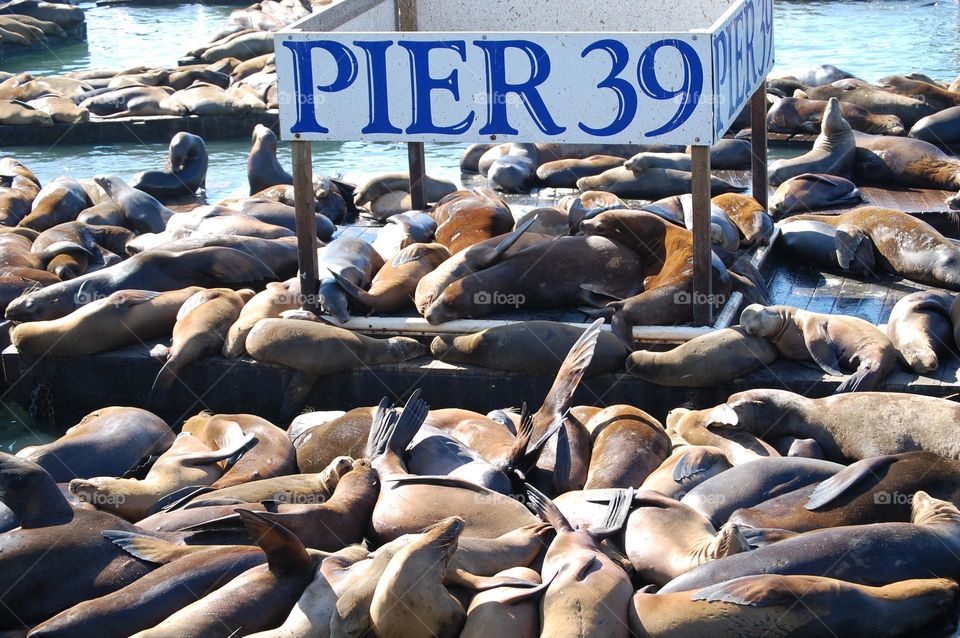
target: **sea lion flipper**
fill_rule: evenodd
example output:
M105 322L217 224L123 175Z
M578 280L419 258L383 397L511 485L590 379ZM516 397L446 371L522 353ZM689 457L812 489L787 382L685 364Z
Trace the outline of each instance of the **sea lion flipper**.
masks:
M794 537L799 534L789 530L774 528L756 528L742 527L740 531L744 539L748 542L751 547L756 548L763 547L779 541Z
M514 443L509 455L505 470L507 473L511 470L520 470L523 464L533 430L533 419L530 413L526 402L524 402L521 409L521 416ZM504 413L503 418L510 420Z
M709 470L717 461L718 454L712 451L700 448L696 448L683 454L674 466L672 474L673 480L681 484L685 481L691 478Z
M600 539L618 533L623 527L629 515L634 498L634 488L616 490L611 499L603 523L598 527L594 527L589 530L591 535L595 538Z
M811 358L827 373L834 376L845 376L845 373L839 370L839 363L836 346L829 335L825 322L819 320L816 325L816 334L810 334L814 331L804 330L804 339Z
M248 434L235 441L217 450L186 455L179 457L179 462L185 465L205 465L229 459L233 457L239 456L248 451L258 444L258 438L252 434Z
M183 556L183 555L197 550L177 543L135 532L116 530L105 530L100 533L122 550L133 557L146 562L162 565L173 561Z
M119 307L130 308L154 299L163 293L144 290L123 290L118 293L113 301L115 306Z
M848 494L851 489L865 479L872 477L876 478L875 474L896 461L897 457L893 455L885 455L861 460L846 467L822 482L810 493L808 503L804 506L806 510L815 511L835 502L839 498Z
M569 522L563 515L550 498L545 495L530 484L525 484L528 500L528 504L539 517L551 525L559 532L572 532L573 528Z
M391 263L393 268L397 268L405 264L421 259L420 250L421 252L421 244L414 243L400 250L394 257Z
M378 406L373 419L366 447L366 454L367 458L373 459L385 453L390 436L395 428L397 420L399 416L389 405L389 399L385 396Z
M182 305L177 313L176 320L181 321L191 312L203 304L219 297L217 292L210 290L200 290L187 299Z
M429 412L429 405L420 398L421 391L418 387L410 396L396 421L396 425L390 434L387 443L387 449L400 459L422 426Z
M332 269L327 269L338 285L352 298L364 306L368 306L367 292Z
M295 534L282 525L273 521L264 514L238 508L235 511L240 517L252 538L267 556L267 563L271 572L296 572L312 567L313 561L300 540Z
M503 240L499 243L489 255L483 257L477 265L480 268L488 268L496 264L504 257L506 253L536 221L536 217L534 216L512 232Z
M564 418L569 408L573 395L577 388L593 358L604 320L597 318L582 334L571 348L564 360L558 372L554 382L541 407L534 416L535 425L539 430Z
M0 499L16 516L21 527L25 529L46 527L68 523L73 519L74 511L50 475L40 466L32 461L9 454L0 452Z
M148 516L161 511L171 511L183 508L195 498L202 494L214 491L213 487L198 485L191 485L177 490L165 496L157 501L147 512Z
M694 593L690 597L691 601L723 602L731 604L760 607L794 604L799 600L798 596L809 589L809 585L805 584L797 589L791 587L783 577L778 575L758 575L738 578L706 587ZM793 576L794 579L805 578L802 576Z

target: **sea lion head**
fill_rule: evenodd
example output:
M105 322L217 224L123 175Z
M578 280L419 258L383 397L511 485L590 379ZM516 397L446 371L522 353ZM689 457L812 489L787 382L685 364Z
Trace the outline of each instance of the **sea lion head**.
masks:
M101 175L93 177L93 181L105 191L110 197L114 197L124 182L119 176Z
M751 304L742 311L740 321L740 325L749 335L757 337L767 337L772 335L779 331L783 324L783 318L780 314L769 308L760 304Z
M770 390L750 390L732 395L726 402L711 409L700 411L700 420L707 428L724 429L741 429L761 436L774 430L776 425L781 422L785 412L790 408L790 400L798 396L786 391Z
M457 516L451 516L423 530L419 543L444 551L445 563L449 563L458 547L458 540L465 526L465 520Z
M645 153L639 153L624 163L624 167L635 173L639 173L645 171L649 166L649 159Z
M429 352L429 348L425 345L413 339L405 337L393 337L387 340L389 350L397 362L407 361L424 356Z
M918 491L913 496L911 506L911 522L918 525L953 524L960 524L960 510L950 502L934 498L924 491Z
M853 131L850 125L844 118L839 100L835 97L831 97L828 102L823 114L821 130L823 135L833 135L839 133Z
M261 147L269 149L276 152L277 142L276 134L268 127L262 124L257 124L252 133L252 141L255 145L259 144Z

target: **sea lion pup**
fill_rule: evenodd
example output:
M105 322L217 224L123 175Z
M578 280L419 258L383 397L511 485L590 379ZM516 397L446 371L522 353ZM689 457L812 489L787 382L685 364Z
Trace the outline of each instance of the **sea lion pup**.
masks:
M234 291L226 288L198 291L183 303L177 314L170 347L159 346L150 354L165 361L151 388L151 401L162 401L183 368L197 360L220 352L230 326L236 321L244 304L254 296L253 290Z
M181 609L152 628L133 634L138 638L149 638L175 635L188 637L228 636L238 633L247 634L279 626L283 622L314 576L317 560L309 555L297 537L283 526L269 521L258 513L238 510L251 536L266 554L267 564L254 567L205 597Z
M744 330L752 336L767 338L777 349L782 357L793 360L811 360L827 373L836 376L847 376L841 369L856 371L837 388L836 393L846 392L871 391L882 383L900 359L899 353L884 333L867 321L852 316L819 314L787 306L764 306L752 304L742 311L740 322Z
M136 468L151 457L158 456L167 450L174 441L175 435L166 422L148 411L130 407L106 407L88 414L56 440L50 443L22 448L16 455L38 464L57 482L66 482L74 478L88 478L96 476L121 476Z
M143 519L151 507L162 498L187 486L210 485L224 473L226 465L222 461L241 454L256 444L256 439L251 435L243 436L238 427L234 433L219 450L213 450L193 435L181 433L168 450L160 456L142 480L110 477L106 476L87 479L72 479L69 486L70 492L83 501L133 521Z
M250 569L265 562L266 557L260 548L245 546L203 548L160 566L145 576L112 593L83 601L34 627L30 632L37 637L63 637L91 635L106 636L128 636L156 625L172 614L204 597Z
M622 488L637 487L669 456L672 445L661 423L641 409L627 405L613 405L601 411L588 420L585 426L591 433L592 449L588 473L583 489Z
M277 138L274 132L262 124L257 124L252 133L252 145L247 160L247 173L249 188L249 192L251 196L269 187L277 185L293 184L293 177L283 169L277 159Z
M382 221L393 215L412 210L410 195L410 173L402 172L380 174L370 179L355 191L353 200L356 207L366 207L373 218ZM426 203L435 203L458 190L453 182L424 175L423 182Z
M786 180L781 183L770 199L769 205L770 213L780 217L798 213L804 213L829 208L856 204L862 201L862 195L858 188L849 180L832 175L807 173Z
M675 439L670 456L655 470L647 477L639 489L650 490L678 500L687 492L708 479L721 473L732 467L722 450L716 447L691 445Z
M666 352L637 350L628 357L626 367L628 373L659 385L675 387L710 387L741 377L774 363L778 357L778 350L767 339L750 335L744 328L737 326L702 335Z
M259 320L267 318L279 318L283 312L299 308L301 304L300 285L298 278L293 278L283 282L274 282L268 283L265 290L259 292L244 305L237 319L230 327L224 342L222 354L225 358L236 359L246 354L246 339L249 333Z
M334 271L330 271L337 283L357 302L368 309L370 313L389 313L403 310L412 305L417 286L422 278L450 257L450 251L440 243L422 244L411 244L399 252L378 271L371 282L367 291Z
M0 498L16 517L19 527L0 534L0 583L3 587L0 608L0 629L19 629L38 623L92 596L99 596L117 590L149 572L153 567L127 556L100 534L103 530L114 529L133 532L134 526L108 512L71 506L50 476L33 462L0 452ZM43 582L43 596L36 595Z
M888 319L887 333L891 341L911 369L918 374L925 374L938 370L941 358L954 348L953 330L950 311L955 303L953 294L937 291L919 291L905 296L896 303Z
M489 189L479 189L471 191L463 190L454 192L440 200L429 214L437 223L435 241L447 247L453 255L479 242L510 232L514 226L514 220L508 204L499 196Z
M192 434L211 447L219 446L221 441L228 440L238 426L243 434L255 436L259 444L238 460L234 460L227 472L210 486L215 489L245 484L259 479L290 474L297 471L294 449L285 431L263 418L248 414L211 414L207 412L202 412L187 420L182 427L182 431Z
M545 321L525 321L486 329L469 335L442 335L435 337L431 344L431 352L436 359L454 363L464 363L499 370L545 376L556 375L565 356L576 341L584 333L583 329L559 322ZM586 377L622 371L626 350L619 340L611 333L605 331L600 333L593 358L585 373Z
M713 525L718 527L731 520L742 523L742 519L731 519L731 514L740 509L752 507L778 497L828 480L844 469L843 465L818 459L795 457L773 457L739 465L705 481L690 490L682 497L681 502L707 517Z
M22 355L34 357L47 356L81 356L114 350L129 345L158 338L169 334L176 323L177 314L186 300L203 289L191 287L163 293L142 290L119 290L102 299L94 300L63 317L46 321L33 321L15 326L11 333L11 341Z
M693 568L704 563L749 550L750 546L737 525L725 525L718 530L706 517L689 506L655 492L641 491L634 496L632 506L636 508L629 514L623 538L625 552L641 582L663 585Z
M759 433L769 438L788 435L816 439L828 460L846 462L882 455L921 450L933 452L945 458L960 459L960 446L951 435L960 416L960 406L955 402L944 399L907 394L876 392L840 394L820 399L811 399L783 390L751 390L731 395L724 404L687 415L690 425L697 427L707 426L725 434L729 432ZM883 429L875 427L876 423L884 423Z
M835 98L831 98L823 114L821 130L811 150L805 154L795 158L778 160L771 163L769 169L769 178L772 185L776 186L790 178L807 173L826 173L846 178L853 178L857 143L852 129L842 114L839 101Z
M944 615L956 603L957 583L947 579L913 579L875 588L818 576L797 575L785 576L767 574L745 577L690 591L651 594L641 590L633 597L629 616L631 631L640 638L689 638L703 635L736 638L752 638L759 635L804 638L829 638L835 636L865 636L890 637L913 635L916 630Z
M466 618L465 610L459 601L447 591L443 584L443 577L457 547L457 542L466 525L462 518L451 517L438 522L393 556L378 583L370 607L372 627L377 636L384 638L405 638L411 635L436 636L440 638L454 638L458 636Z
M542 578L548 585L541 604L541 636L597 636L626 637L630 633L626 624L627 609L633 590L629 577L618 564L609 558L602 550L599 543L603 538L617 533L623 526L633 498L633 490L618 490L609 503L606 519L602 526L587 531L574 529L552 501L534 488L528 486L528 495L531 506L539 516L554 527L557 534L543 559Z
M641 211L611 210L602 213L581 223L581 230L588 236L604 237L619 242L628 247L638 256L643 273L643 292L608 304L603 312L613 314L612 323L613 331L629 349L633 350L632 326L648 324L663 325L690 320L690 306L683 302L684 294L688 300L692 292L693 266L693 241L691 232L668 222L657 215ZM713 291L717 302L726 295L731 285L727 271L716 255L712 255ZM615 292L596 289L593 291L609 297L616 296Z
M407 443L426 418L428 407L419 397L419 392L415 392L401 413L389 408L386 398L380 403L371 428L367 454L380 478L381 490L368 530L368 537L379 543L388 542L406 533L418 531L443 519L449 513L463 517L468 535L483 538L493 538L537 521L526 508L513 498L492 491L467 481L446 477L420 477L409 474L403 461L403 453Z
M335 278L334 273L342 279L350 282L361 288L366 288L384 265L384 260L371 244L358 237L340 237L318 250L320 279L319 284L319 304L323 312L327 313L340 323L346 323L350 318L347 293Z
M258 321L247 336L246 348L251 357L259 361L292 368L299 373L285 391L282 421L292 419L300 409L315 381L321 376L361 366L394 363L415 359L426 354L427 348L415 340L404 337L394 337L387 339L376 339L318 321L268 318Z
M922 490L913 495L911 522L880 523L828 528L792 535L754 550L701 565L668 583L660 593L687 591L743 576L765 573L789 575L793 574L822 575L868 585L883 585L907 579L935 577L954 578L960 571L960 561L957 557L960 510L948 502L932 498ZM890 562L890 555L910 556L909 560Z

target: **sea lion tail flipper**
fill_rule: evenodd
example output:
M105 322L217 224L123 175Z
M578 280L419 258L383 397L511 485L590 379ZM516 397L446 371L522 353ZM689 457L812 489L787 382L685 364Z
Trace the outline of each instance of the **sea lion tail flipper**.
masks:
M481 576L473 574L460 568L451 568L445 573L443 582L445 586L458 586L474 592L481 592L500 587L535 588L540 584L514 577L494 576Z
M100 533L122 550L135 558L151 563L162 565L173 561L197 550L171 541L135 532L115 530L105 530Z
M239 515L251 537L267 556L267 563L271 572L287 573L300 571L313 568L313 560L298 537L284 526L271 520L264 514L238 508L234 511Z
M823 321L818 321L816 327L816 334L811 336L810 331L804 330L804 338L810 356L820 367L823 371L834 376L845 376L845 373L840 370L836 347Z
M0 452L0 501L8 507L16 516L20 525L24 529L45 527L64 524L72 520L74 516L73 509L48 472L34 462L8 453Z
M738 578L706 587L691 594L690 601L721 602L731 604L757 607L776 606L794 604L798 601L798 595L802 595L812 589L821 590L820 582L804 576L792 576L790 580L778 575L759 575ZM797 585L797 580L809 578L811 582Z
M559 532L570 532L574 531L570 523L563 515L550 498L545 495L530 484L525 484L526 491L528 499L528 505L540 518L548 523L552 526Z
M520 423L517 432L514 443L504 468L504 472L509 474L521 470L533 430L533 422L532 415L529 411L527 404L524 402L521 409ZM505 420L510 418L504 415Z
M762 295L768 299L771 297L769 288L763 276L748 256L744 255L734 261L729 270L749 280L759 290ZM771 305L768 301L765 305Z
M185 532L211 532L234 531L240 528L241 522L241 518L235 514L230 514L216 518L204 521L187 526L182 527L180 531Z
M257 437L252 434L247 434L219 449L208 452L196 453L179 457L179 461L185 465L206 465L217 462L228 460L234 457L239 457L257 445L258 441Z
M815 511L835 502L839 498L849 494L852 488L868 478L876 478L876 473L895 462L898 458L893 455L884 455L860 460L842 469L832 476L823 481L811 492L808 502L804 507L806 510Z
M569 409L573 396L593 358L604 320L598 318L585 330L571 348L564 360L558 372L554 382L541 407L534 416L534 423L538 426L542 424L554 424L559 420L564 419Z
M296 370L285 387L279 422L283 424L290 424L299 413L309 394L320 376L300 370Z
M572 464L571 451L569 439L567 432L566 427L562 427L557 430L557 439L555 451L554 465L551 474L551 482L554 494L561 494L569 489L569 480Z
M700 448L696 448L683 454L674 466L672 474L673 480L680 484L689 479L709 470L719 459L721 455L726 462L726 457L719 453Z
M872 361L861 364L857 371L840 384L835 392L837 394L848 392L872 391L883 381L886 371L882 368L878 362Z
M604 520L600 527L590 528L590 533L595 539L599 540L617 533L622 529L629 515L634 499L635 492L633 488L619 489L615 491L608 505L608 508Z
M399 458L405 451L421 428L429 412L429 405L419 397L422 391L418 388L412 393L398 417L395 426L389 436L386 447Z
M369 308L369 293L330 268L327 269L340 287L352 298L364 306Z
M507 252L536 221L536 217L533 217L507 235L494 249L491 253L478 264L478 267L483 269L488 268L496 264L502 260Z
M156 377L151 387L148 397L148 405L155 408L160 406L165 400L175 380L178 380L179 360L175 357L169 357L165 362Z
M215 489L209 486L195 485L191 485L177 490L163 497L154 503L147 512L147 516L163 511L170 511L181 509L195 498L203 494L215 491Z
M386 452L389 439L396 426L398 415L395 409L390 407L388 398L384 397L378 406L373 419L366 447L366 457L372 459L378 457Z
M761 528L741 527L740 532L743 537L749 544L753 548L763 547L779 541L788 539L798 535L798 533L788 530L776 528Z
M623 298L611 292L605 290L595 284L587 283L582 283L580 286L581 290L586 291L587 295L584 301L587 303L592 303L596 306L609 306L611 302L622 302Z

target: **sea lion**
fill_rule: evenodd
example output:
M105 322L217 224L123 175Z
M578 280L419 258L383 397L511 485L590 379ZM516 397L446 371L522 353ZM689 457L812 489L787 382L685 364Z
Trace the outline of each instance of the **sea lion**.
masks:
M752 304L741 313L740 324L749 335L768 339L777 349L783 358L802 361L811 360L827 373L836 376L845 376L841 369L856 371L838 387L837 392L871 391L879 385L900 359L900 355L886 335L869 322L853 316L820 314L787 306L764 306Z
M381 174L373 177L357 189L354 195L354 204L359 207L368 207L374 218L383 221L394 214L412 210L409 197L410 193L410 178L409 173L403 172ZM434 203L457 191L456 185L452 182L423 175L423 185L426 203ZM378 205L378 201L387 196L398 194L404 199L404 205L399 207L384 208Z
M582 191L605 191L621 197L639 199L656 200L675 195L692 192L692 173L672 169L654 168L645 168L640 171L634 171L622 166L607 170L600 174L579 179L576 184L577 188ZM745 189L715 177L711 176L710 184L712 197L724 193L743 191Z
M297 464L302 472L320 472L342 453L356 459L364 455L376 407L360 407L349 411L335 418L327 420L308 429L294 439L294 444L297 451Z
M236 210L267 224L284 227L291 231L296 232L296 216L294 207L280 202L255 198L246 198L220 203L227 207ZM336 230L335 224L326 215L315 213L314 218L318 240L326 242L331 239Z
M219 414L211 415L205 411L185 421L181 431L192 434L211 447L219 446L221 441L227 440L234 435L234 430L237 426L244 435L252 435L257 439L257 445L238 460L234 459L229 469L219 478L210 485L213 489L221 489L262 479L290 474L296 471L295 450L285 432L265 419L250 414Z
M790 97L776 99L767 113L767 129L772 132L791 134L799 133L806 134L820 134L822 118L828 104L827 100L814 100ZM902 136L907 133L903 123L896 115L881 115L875 114L860 106L842 101L840 105L842 115L853 130L873 134Z
M127 226L137 233L159 233L165 229L167 221L173 216L173 212L147 193L131 187L119 177L113 176L98 176L93 179L116 203L123 210Z
M116 226L88 225L81 222L73 221L59 224L42 232L33 243L30 251L39 255L47 270L55 274L63 281L119 262L125 257L127 243L135 236L128 229Z
M730 221L734 223L739 231L741 238L738 246L751 246L768 243L774 229L772 221L766 210L753 197L735 193L729 193L714 197L711 201L712 205L722 210Z
M262 514L237 510L251 536L266 554L267 564L254 567L205 597L179 610L152 628L133 634L138 638L147 638L173 635L194 637L227 636L240 632L246 634L275 627L281 624L313 578L317 561L309 555L297 537L283 526L269 521Z
M409 211L407 212L392 216L386 220L386 224L380 231L372 244L384 260L390 259L403 249L413 243L431 243L437 227L436 223L430 215L417 211Z
M116 202L108 198L107 201L91 206L80 213L77 218L77 222L93 225L123 226L126 218L124 212Z
M770 199L769 206L770 213L780 217L792 214L810 212L840 206L854 205L862 201L862 194L852 182L846 179L832 175L805 173L782 182Z
M20 322L60 318L92 300L101 298L119 290L144 289L161 292L181 289L190 284L211 288L227 285L242 289L249 287L261 287L269 282L287 278L296 263L296 247L294 243L267 242L273 255L214 245L176 252L164 250L152 250L138 254L116 265L63 282L51 285L18 298L7 307L7 319ZM190 241L190 246L204 243ZM248 243L254 243L253 239L244 239Z
M828 100L833 98L860 106L877 115L894 115L900 118L906 128L910 128L920 119L937 111L926 102L893 93L873 86L859 79L844 79L818 87L810 87L794 93L794 97L821 100Z
M720 449L730 465L735 466L751 462L761 458L780 456L779 452L756 434L746 431L729 430L717 431L709 429L704 414L711 411L696 411L685 408L676 408L667 413L666 430L674 444L686 443L690 445L714 447ZM690 473L689 460L684 459L682 473ZM675 476L682 472L678 471Z
M119 290L102 299L93 300L62 318L44 321L32 321L15 326L11 333L11 341L22 355L33 357L83 356L112 350L165 336L174 328L178 311L185 301L202 289L197 286L163 293L139 290Z
M876 260L877 265L883 270L908 279L929 285L956 291L960 289L960 248L928 224L908 214L893 210L874 207L861 207L838 215L799 215L796 219L817 221L836 227L836 254L841 267L848 268L863 251L875 253L866 260ZM860 248L864 243L870 248Z
M776 160L770 164L768 172L771 185L778 186L789 178L808 173L825 173L846 178L853 178L857 144L852 128L843 117L839 101L832 97L825 108L821 124L821 130L810 151L796 158Z
M468 146L461 155L460 162L460 168L462 172L473 173L480 173L479 164L481 157L491 149L500 146L496 144L476 143Z
M67 482L74 478L90 478L96 476L121 476L134 469L152 456L158 456L167 450L174 441L175 434L162 419L145 410L129 407L107 407L88 414L56 440L47 444L25 447L18 452L17 456L39 464L56 482Z
M536 638L539 634L539 611L536 599L542 592L542 587L527 587L501 586L477 593L472 599L466 611L467 617L460 634L460 638L482 638L492 634L507 633L518 638ZM519 567L505 570L496 575L502 578L519 578L537 586L541 583L539 573L528 568Z
M738 326L733 328L727 328L698 337L666 352L639 350L632 353L627 360L627 372L659 385L678 387L710 387L738 378L774 363L778 356L777 348L764 338L750 335L742 328Z
M918 374L925 374L938 370L940 363L940 358L948 353L955 344L951 319L951 310L954 303L954 295L939 291L919 291L905 296L896 303L888 319L887 333L891 341L911 369Z
M646 478L640 489L653 491L678 500L689 490L712 477L732 467L722 450L716 447L689 445L680 440L673 440L673 448L669 457Z
M170 348L160 345L152 355L165 361L151 388L151 402L155 403L163 400L182 370L191 363L201 358L221 352L228 330L238 318L242 307L255 295L252 290L242 290L238 292L225 288L198 291L185 301L178 311L173 329Z
M952 459L960 458L960 449L950 435L953 425L960 414L960 406L950 400L906 394L876 392L839 394L820 399L810 399L783 390L751 390L732 395L725 404L694 414L694 420L715 429L760 433L767 437L792 435L802 438L813 438L819 443L827 459L839 462L924 449ZM874 427L877 422L885 423L884 429Z
M298 277L282 282L272 282L266 285L266 289L258 293L244 305L236 321L229 327L223 348L223 357L230 359L238 358L246 354L246 337L259 320L267 318L279 318L283 312L299 308L301 304L300 286Z
M27 102L27 104L49 115L54 123L73 124L81 124L89 121L89 112L76 105L72 100L58 96L49 95L34 99Z
M0 534L0 625L2 629L21 629L38 623L84 600L112 592L149 573L153 567L127 555L101 534L104 530L137 531L134 526L108 512L72 507L51 477L33 462L0 452L0 499L12 510L20 524L19 528Z
M581 159L571 159L559 160L543 163L537 168L536 175L542 186L556 188L575 188L578 180L584 177L598 175L606 171L624 165L624 160L620 157L601 155L597 155Z
M960 144L960 106L955 106L921 119L910 129L909 136L913 138L928 142L942 148Z
M874 248L871 240L866 237L853 247L854 251L849 259L845 258L842 266L839 258L837 248L837 229L828 222L817 219L790 219L780 225L780 236L778 243L793 257L828 272L840 273L849 272L867 278L874 277L876 272L876 261Z
M190 86L184 89L176 91L171 98L184 105L190 114L201 116L233 116L247 114L253 112L266 111L266 106L256 93L252 91L244 91L239 88L227 91L220 87L207 82L196 82Z
M633 591L629 578L622 568L601 550L599 541L608 535L614 534L622 527L632 500L632 491L618 490L610 502L606 519L601 526L587 531L574 529L553 503L544 495L533 488L528 488L530 503L541 518L547 521L555 528L557 535L549 547L543 560L542 576L545 583L549 583L543 597L541 608L541 635L554 636L590 636L599 635L624 638L630 634L625 622L628 604Z
M440 638L458 637L467 616L461 603L444 588L442 578L457 547L457 541L465 526L464 519L451 517L435 524L417 539L394 555L378 582L371 604L370 612L373 631L384 638L406 638L412 627L422 627L426 634Z
M33 201L30 214L23 218L18 225L41 232L58 224L75 220L81 211L90 206L86 193L80 183L75 179L63 176L55 179L44 186Z
M855 462L819 483L800 487L731 513L730 520L745 526L767 528L773 527L798 532L831 527L909 521L911 516L912 495L920 489L936 498L951 502L960 501L960 463L940 457L931 452L917 451L868 458Z
M569 216L567 212L557 207L550 206L532 209L517 220L515 224L515 229L523 226L532 219L533 223L529 227L529 232L555 236L569 234Z
M208 164L208 154L203 138L186 132L179 132L170 140L167 163L162 171L147 171L139 173L133 177L130 183L130 187L146 192L161 202L174 201L187 197L195 197L198 190L205 188L205 182Z
M707 517L713 525L719 527L727 522L735 510L756 505L768 500L804 487L825 481L844 469L843 465L823 460L795 457L777 457L758 460L732 468L697 485L684 495L681 502Z
M78 106L101 118L121 119L119 118L165 115L184 115L188 113L187 107L173 96L174 91L168 87L136 85L110 89L81 101Z
M277 160L277 138L275 133L266 126L259 124L252 131L252 146L247 158L247 171L249 190L251 196L271 186L286 184L293 184L293 177L284 170Z
M820 575L868 585L884 585L912 578L944 577L953 578L960 570L960 561L956 559L957 531L960 526L960 511L950 503L933 498L921 490L913 496L911 522L883 523L838 527L816 530L789 537L751 551L701 565L678 577L661 589L660 593L686 591L745 576L763 573L789 575ZM887 552L909 552L910 561L886 561ZM877 551L882 546L886 551Z
M142 519L153 505L162 498L185 487L199 485L209 485L224 473L224 465L220 462L242 453L257 443L252 435L243 436L237 427L233 434L220 449L214 450L195 437L187 433L179 434L169 449L159 457L143 480L118 478L107 476L74 479L70 481L69 491L83 501L133 521Z
M371 244L360 238L343 236L338 238L319 250L319 304L322 311L330 315L340 323L346 323L350 318L347 292L338 281L348 281L361 289L367 287L385 263Z
M535 180L537 168L541 161L539 150L535 144L519 143L511 143L505 153L490 164L485 173L491 185L494 189L511 193L522 193L529 192Z
M797 80L807 86L816 87L846 79L858 79L854 75L831 64L822 64L813 67L807 68L797 72L793 75Z
M881 78L874 83L879 89L920 100L934 108L937 112L960 105L960 93L955 93L933 83L903 76L894 75Z
M470 335L439 335L431 342L431 352L436 359L454 363L465 363L493 369L543 376L555 375L571 347L583 333L583 329L557 322L541 321L526 321L486 329ZM591 363L584 374L588 377L622 370L626 350L616 337L608 332L601 332Z
M960 191L960 159L946 154L936 146L919 139L876 136L858 133L856 137L857 150L855 170L858 179L885 186L898 186L910 188L928 188ZM953 209L960 208L960 194L946 199L947 206Z
M51 116L38 108L25 102L18 100L12 100L0 99L0 123L5 125L18 126L51 127L55 125Z
M0 263L4 267L13 267L43 270L43 264L39 257L32 252L32 240L18 233L5 233L0 236Z
M356 301L373 313L389 313L403 310L412 305L417 286L423 277L434 270L438 265L450 257L450 251L443 245L438 243L424 244L417 243L404 248L378 270L371 282L369 289L365 290L337 272L331 271L338 284Z
M849 635L865 635L888 638L912 634L925 625L947 613L957 599L957 584L947 579L914 579L878 587L869 587L814 575L796 575L786 576L766 574L744 577L710 586L667 594L638 591L633 598L629 616L631 631L643 638L690 638L703 635L748 638L759 635L813 638Z
M430 213L437 224L435 235L435 241L446 246L452 255L480 242L510 232L514 225L514 219L506 202L492 191L488 189L479 189L472 191L457 191L441 199Z
M591 433L592 451L584 489L625 488L638 488L650 474L659 467L669 455L672 445L660 422L642 410L629 405L613 405L594 415L585 425Z
M586 191L576 195L569 195L562 198L558 205L561 210L568 211L569 234L573 235L579 232L580 222L593 217L607 210L630 208L618 197L611 193L600 191ZM517 227L521 227L518 222Z

